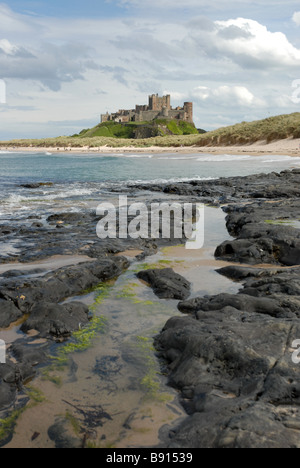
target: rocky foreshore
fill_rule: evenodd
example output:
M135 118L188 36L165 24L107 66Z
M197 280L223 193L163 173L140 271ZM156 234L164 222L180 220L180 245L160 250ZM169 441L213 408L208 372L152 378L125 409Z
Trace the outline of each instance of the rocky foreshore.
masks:
M8 424L7 437L2 438L1 421L9 421L11 415L23 407L29 399L24 391L24 385L38 375L42 367L46 365L57 346L71 337L73 332L83 329L93 318L89 308L80 298L105 284L110 280L115 280L130 266L130 256L137 260L143 260L146 256L156 253L160 245L172 244L175 240L119 239L99 239L96 234L97 216L93 209L82 212L60 212L44 216L19 217L7 224L0 225L0 235L3 247L0 256L0 329L8 331L12 328L19 328L21 336L6 348L6 364L0 364L0 445L4 446L11 436L12 427ZM42 187L42 184L27 184L27 189ZM59 263L67 260L68 266L58 267ZM12 253L5 247L13 244L14 248Z
M171 318L156 339L156 347L165 364L165 371L168 375L170 384L180 390L182 403L189 415L169 436L168 447L173 448L211 447L216 448L290 448L299 447L300 415L299 407L300 397L299 365L291 359L296 350L294 340L300 340L300 266L300 237L299 225L300 212L300 170L289 172L217 181L214 192L213 182L195 185L195 193L192 185L171 189L181 193L216 198L231 202L223 208L227 213L227 228L235 239L218 246L215 254L217 258L251 265L256 267L234 265L220 269L219 273L242 284L238 295L222 294L192 298L178 304L178 308L185 316Z
M197 201L223 207L227 214L227 228L233 239L216 247L216 257L234 263L229 267L220 269L219 273L241 284L240 293L190 298L190 283L168 268L159 272L152 270L139 273L140 279L149 283L159 297L180 300L178 308L184 315L170 319L155 340L155 345L171 385L179 390L182 403L188 414L187 418L168 434L163 446L174 448L210 447L299 447L300 415L299 406L300 398L299 365L292 362L292 342L300 338L300 266L300 188L300 170L252 176L174 184L128 187L128 193L144 190L184 197L185 201ZM18 253L1 255L2 265L16 261L23 264L44 260L54 255L82 255L90 257L91 261L50 271L35 266L25 272L21 269L8 270L0 275L0 328L6 328L18 320L22 320L22 330L25 334L34 329L43 340L39 342L30 334L14 342L8 351L7 363L0 366L0 410L2 416L25 402L20 399L23 384L34 376L39 365L46 362L52 344L65 339L91 319L86 304L71 299L103 282L118 277L129 265L127 257L115 255L132 248L142 253L136 258L142 258L157 251L161 243L150 240L95 240L96 216L92 211L85 213L60 213L49 215L46 219L32 218L20 223L0 226L0 233L3 244L17 240Z

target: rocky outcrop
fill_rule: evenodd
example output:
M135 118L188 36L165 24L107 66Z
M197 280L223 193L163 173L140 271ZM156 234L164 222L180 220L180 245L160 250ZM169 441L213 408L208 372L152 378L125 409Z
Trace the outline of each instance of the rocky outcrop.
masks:
M228 232L236 238L225 242L216 248L216 256L221 259L260 266L250 267L234 265L220 269L219 273L242 284L238 294L220 294L213 296L196 297L179 303L178 308L185 316L170 319L155 340L155 345L164 363L164 371L168 374L170 384L180 390L182 403L189 416L170 432L166 445L171 448L279 448L299 447L300 416L299 405L300 401L299 364L292 358L297 349L295 341L300 339L300 268L295 265L300 265L300 231L293 226L294 221L299 219L300 212L299 191L299 170L292 172L252 178L245 178L246 186L240 187L241 197L248 196L248 202L241 204L238 199L226 207ZM236 189L236 180L230 179L228 186ZM263 263L273 264L274 268L258 265ZM271 180L277 180L278 184L271 184ZM252 201L258 197L263 198L259 201ZM264 179L266 186L260 186ZM230 197L238 195L231 192ZM225 185L221 182L216 186Z
M90 318L88 308L85 304L78 302L73 302L62 305L42 302L35 304L30 314L30 316L21 327L21 330L26 333L31 330L37 330L41 336L60 338L65 338L70 336L72 332L79 329L87 324Z
M190 416L173 432L168 447L236 447L299 447L300 414L299 407L300 399L299 366L292 361L293 345L294 340L300 339L300 333L298 284L299 271L287 272L272 272L250 271L246 272L244 267L241 273L246 280L244 289L238 295L222 294L210 297L195 298L179 304L179 309L190 316L171 318L156 340L156 346L167 365L170 383L181 391L183 405ZM292 284L293 278L295 282L295 290Z
M164 299L177 299L181 300L189 297L191 290L191 285L189 281L188 281L180 275L176 273L170 268L164 269L153 269L140 271L136 276L150 285L154 292L159 298Z
M0 299L0 328L8 328L10 324L16 321L23 316L22 312L16 307L12 301Z
M47 303L58 303L69 297L75 296L83 291L96 286L100 283L119 276L123 270L129 266L129 262L123 257L113 257L96 260L98 261L84 263L70 267L65 267L49 273L41 278L32 279L24 278L5 279L0 282L0 295L3 300L10 301L24 314L31 313L36 304Z
M259 174L242 177L221 178L214 180L197 180L180 183L168 183L161 185L135 185L133 189L148 190L158 192L162 191L167 194L176 194L176 195L197 197L198 201L201 201L220 206L226 203L237 203L243 200L255 200L259 199L278 200L293 198L296 203L300 197L299 179L300 169L295 169L292 171L284 171L280 173Z
M65 340L75 331L87 325L91 317L88 307L84 304L76 301L59 304L66 299L77 296L85 290L95 287L101 283L118 276L130 265L125 257L111 257L98 260L56 270L45 275L34 279L16 275L2 278L0 282L0 327L7 327L13 322L23 317L23 323L20 328L25 334L34 329L42 337L46 338L45 344L35 345L30 337L18 340L8 349L6 364L0 364L0 411L14 404L18 391L22 389L23 382L36 375L36 365L47 361L49 357L47 351L52 340Z
M277 201L273 203L266 202L252 203L246 207L240 206L230 206L225 209L228 213L226 220L228 231L236 238L230 241L226 241L221 245L217 247L215 255L219 258L242 263L256 264L263 263L271 263L291 266L300 264L300 230L293 227L293 222L297 222L300 214L300 200L293 200Z

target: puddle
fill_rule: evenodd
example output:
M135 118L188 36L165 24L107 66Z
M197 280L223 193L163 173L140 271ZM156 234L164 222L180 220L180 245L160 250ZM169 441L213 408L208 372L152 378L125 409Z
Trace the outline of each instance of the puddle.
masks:
M99 447L121 447L156 446L159 442L159 429L166 424L170 424L184 414L177 400L177 393L166 385L166 379L160 375L160 366L153 347L153 338L159 331L168 318L178 313L175 301L169 304L152 297L151 291L137 280L133 271L127 271L116 283L94 293L95 300L92 306L95 315L102 324L94 335L88 349L81 351L81 341L60 346L60 351L50 366L42 370L42 375L31 384L41 392L45 401L41 404L27 409L19 419L13 439L6 447L51 447L55 446L48 436L48 428L54 424L57 417L63 417L68 421L72 421L69 430L74 432L74 425L79 429L72 435L81 441L85 438L85 445ZM84 414L97 414L97 407L105 416L93 422L92 416L88 417ZM31 441L33 433L40 433L39 437Z
M152 341L170 317L181 315L177 308L178 300L159 300L150 288L138 280L135 274L141 269L171 267L192 282L192 296L203 294L217 294L221 292L236 292L241 286L218 274L214 270L228 264L214 259L214 250L219 243L229 238L224 221L225 215L220 209L206 208L206 237L205 248L198 251L189 251L181 246L162 249L157 255L149 257L143 262L134 262L126 272L114 282L102 285L92 292L77 298L89 305L94 314L94 318L89 327L74 334L72 339L59 346L50 364L42 369L40 375L28 386L29 395L36 395L18 418L13 438L5 447L10 448L53 448L57 442L59 425L63 425L67 439L60 443L66 447L69 440L75 440L77 445L84 447L114 447L118 448L143 447L154 447L163 442L160 438L161 428L172 427L179 418L185 417L185 413L178 400L178 393L167 385L167 379L161 372L161 364L157 358Z
M0 328L0 339L5 341L6 345L9 345L24 335L20 330L21 325L25 322L29 315L25 315L15 322L11 323L9 327L4 329L5 328Z
M57 255L48 258L48 259L27 263L22 263L18 262L0 265L0 275L15 270L30 274L30 270L33 270L37 268L44 271L39 274L45 274L53 270L60 268L79 264L79 263L96 261L92 258L84 255Z
M16 257L19 255L20 251L20 247L16 247L19 243L19 241L17 240L11 240L8 242L1 242L1 256L5 258L6 257Z

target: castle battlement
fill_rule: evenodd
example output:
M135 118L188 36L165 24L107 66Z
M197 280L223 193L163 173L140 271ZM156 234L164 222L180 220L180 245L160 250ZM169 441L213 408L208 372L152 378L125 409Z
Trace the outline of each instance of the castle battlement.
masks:
M183 107L176 107L174 110L171 105L171 96L167 95L161 97L156 94L149 95L148 105L136 105L134 110L119 110L118 112L109 114L108 112L101 115L101 123L109 121L112 121L120 123L133 122L138 122L151 121L160 118L175 119L193 123L193 102L185 102Z

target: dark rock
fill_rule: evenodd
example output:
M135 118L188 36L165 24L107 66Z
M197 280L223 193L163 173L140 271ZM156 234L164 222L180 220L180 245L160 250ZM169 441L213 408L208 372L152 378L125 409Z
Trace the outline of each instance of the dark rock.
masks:
M45 362L48 358L49 344L48 342L41 344L35 344L30 342L16 341L11 346L9 350L11 356L15 358L17 362L28 363L32 366L37 366L37 365Z
M74 302L63 305L46 303L39 303L34 306L29 317L20 328L25 333L32 329L34 329L40 332L41 336L53 336L57 338L70 336L72 332L87 324L89 320L89 310L86 305L78 302Z
M170 268L160 269L145 270L138 273L136 275L139 279L144 281L150 285L154 292L159 298L164 299L184 299L189 297L191 285L189 281L188 281L180 275L176 273Z
M185 395L184 405L192 415L179 425L168 444L171 448L272 447L291 447L298 446L298 432L287 428L286 420L300 424L300 413L299 409L300 394L297 384L298 367L292 363L290 347L294 339L300 335L300 327L299 322L284 321L270 316L247 312L242 313L234 308L226 307L217 311L212 310L207 313L202 312L197 321L191 317L178 317L170 319L156 340L156 346L160 353L168 362L170 384L180 389L190 389Z
M26 362L17 364L13 363L11 360L7 359L5 364L0 364L0 411L7 407L10 407L14 402L18 392L22 389L23 382L34 377L36 373L32 365Z
M101 259L94 262L89 262L70 267L65 267L49 273L41 278L23 280L18 278L13 280L2 280L0 283L0 292L3 298L13 301L22 312L26 313L30 313L34 306L38 303L44 302L57 303L62 301L68 297L75 296L83 291L93 287L104 281L114 278L120 275L122 271L129 266L129 262L123 257Z
M23 184L19 187L31 189L35 189L40 188L40 184L38 183L30 183L26 184Z
M76 223L88 220L90 221L91 219L90 215L86 213L74 212L66 212L68 213L63 213L51 215L47 218L48 223L57 224L57 222L71 223Z
M10 385L5 382L0 378L0 410L10 406L15 399L16 393L16 388Z
M61 417L56 419L55 423L49 427L48 431L48 435L51 440L55 443L55 448L62 449L81 448L82 442L72 434L72 431L70 423L67 419Z
M7 278L14 278L20 276L24 276L37 275L45 273L46 271L45 269L37 268L33 268L29 270L9 270L0 275L0 277Z
M16 307L12 301L0 299L0 328L5 328L9 327L10 324L16 321L23 316L22 312Z
M249 448L290 448L299 447L298 436L300 425L300 386L298 382L298 365L292 361L294 340L300 340L300 324L299 320L300 300L299 268L280 268L300 264L300 230L285 222L299 220L300 207L299 170L275 174L251 176L244 178L231 178L228 185L221 179L211 182L196 182L170 189L177 192L211 195L211 184L216 183L216 191L239 202L241 198L248 198L248 204L231 204L224 208L228 215L226 219L228 232L237 239L223 242L216 250L216 257L226 260L257 265L264 263L278 265L274 268L258 266L254 267L230 266L220 269L219 273L242 283L238 294L221 294L190 299L179 303L178 310L191 315L171 318L155 341L156 348L166 363L170 384L181 391L182 403L189 416L170 434L167 446L171 448Z
M25 188L31 189L35 189L43 187L52 187L54 184L50 182L45 182L43 183L29 183L20 185L20 187Z
M227 228L232 236L238 237L235 240L227 241L217 247L215 254L217 258L252 264L267 263L291 266L300 264L300 230L287 223L299 219L300 207L300 199L289 199L287 200L282 200L271 203L263 201L239 206L231 206L226 209L228 213L226 220Z
M300 311L298 312L297 307L292 307L292 304L286 301L281 301L268 297L255 297L251 295L241 294L234 295L228 294L220 294L220 295L202 298L196 298L189 301L179 303L178 307L181 312L188 313L192 313L199 317L198 312L216 311L222 311L225 307L230 307L238 311L251 312L269 315L275 317L283 317L290 318L300 316Z

